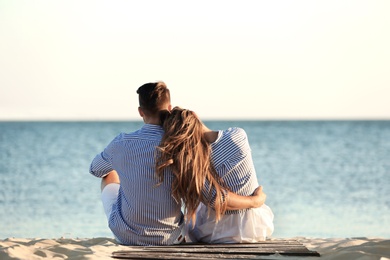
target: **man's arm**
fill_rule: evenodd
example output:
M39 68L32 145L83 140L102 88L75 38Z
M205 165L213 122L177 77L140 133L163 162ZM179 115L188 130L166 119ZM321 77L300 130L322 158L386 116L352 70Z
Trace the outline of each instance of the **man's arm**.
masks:
M101 178L105 177L108 174L113 170L111 163L111 162L107 157L107 155L104 150L103 152L97 155L96 156L93 160L90 166L89 172L95 176Z
M89 171L92 174L97 177L102 178L106 176L112 171L114 170L112 164L112 155L114 148L114 144L117 137L110 143L107 146L101 153L97 154L91 163Z
M262 186L259 186L254 192L251 196L243 196L230 192L228 192L227 197L227 205L226 210L236 210L261 207L265 202L266 198L266 194L262 191Z

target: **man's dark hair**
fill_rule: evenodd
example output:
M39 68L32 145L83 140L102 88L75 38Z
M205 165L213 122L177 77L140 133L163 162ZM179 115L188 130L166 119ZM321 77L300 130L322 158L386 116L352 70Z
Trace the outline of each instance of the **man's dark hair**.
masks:
M139 87L136 94L139 94L139 105L147 115L156 115L162 110L166 110L166 105L170 103L170 92L165 83L163 82L157 82L153 83L147 83Z

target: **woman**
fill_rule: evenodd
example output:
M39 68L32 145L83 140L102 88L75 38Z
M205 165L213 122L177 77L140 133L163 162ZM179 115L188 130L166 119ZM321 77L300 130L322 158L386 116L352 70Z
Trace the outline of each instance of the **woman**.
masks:
M186 210L188 232L186 241L214 243L244 243L261 241L272 235L274 229L273 222L273 214L270 208L264 204L261 208L241 210L226 210L224 203L224 190L227 189L237 194L246 196L251 195L258 186L256 174L246 133L242 128L230 128L226 130L214 131L207 128L192 111L176 107L170 113L162 114L162 123L165 133L159 148L160 153L157 159L157 173L159 177L163 178L164 169L170 166L175 174L175 182L172 186L172 192L177 200L182 199L184 203Z

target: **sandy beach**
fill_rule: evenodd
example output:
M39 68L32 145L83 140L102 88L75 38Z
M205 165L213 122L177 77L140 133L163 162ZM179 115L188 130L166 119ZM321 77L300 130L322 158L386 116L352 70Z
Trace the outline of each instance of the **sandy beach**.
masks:
M48 239L32 238L34 239L18 238L7 238L0 241L0 259L4 260L11 259L106 259L110 259L112 252L120 250L128 250L127 246L118 245L112 238L68 238ZM390 239L376 238L313 238L296 237L295 239L302 243L310 250L314 250L321 254L321 258L315 257L302 257L305 259L326 259L369 260L373 259L385 260L390 259ZM298 259L293 257L272 256L271 259Z

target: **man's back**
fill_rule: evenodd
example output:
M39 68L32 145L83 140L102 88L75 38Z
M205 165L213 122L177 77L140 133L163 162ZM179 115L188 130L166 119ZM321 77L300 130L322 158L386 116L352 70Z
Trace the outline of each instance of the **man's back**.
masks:
M162 129L159 125L145 124L141 129L135 132L127 134L120 134L112 141L102 153L96 156L91 165L90 172L96 176L101 177L108 172L112 170L116 170L120 179L120 187L117 202L113 207L109 221L109 225L114 234L123 244L140 245L161 245L172 244L181 235L181 226L183 222L183 215L181 211L181 205L175 201L171 195L171 185L173 176L167 172L164 181L158 186L159 181L155 174L155 151L161 140L163 133Z

